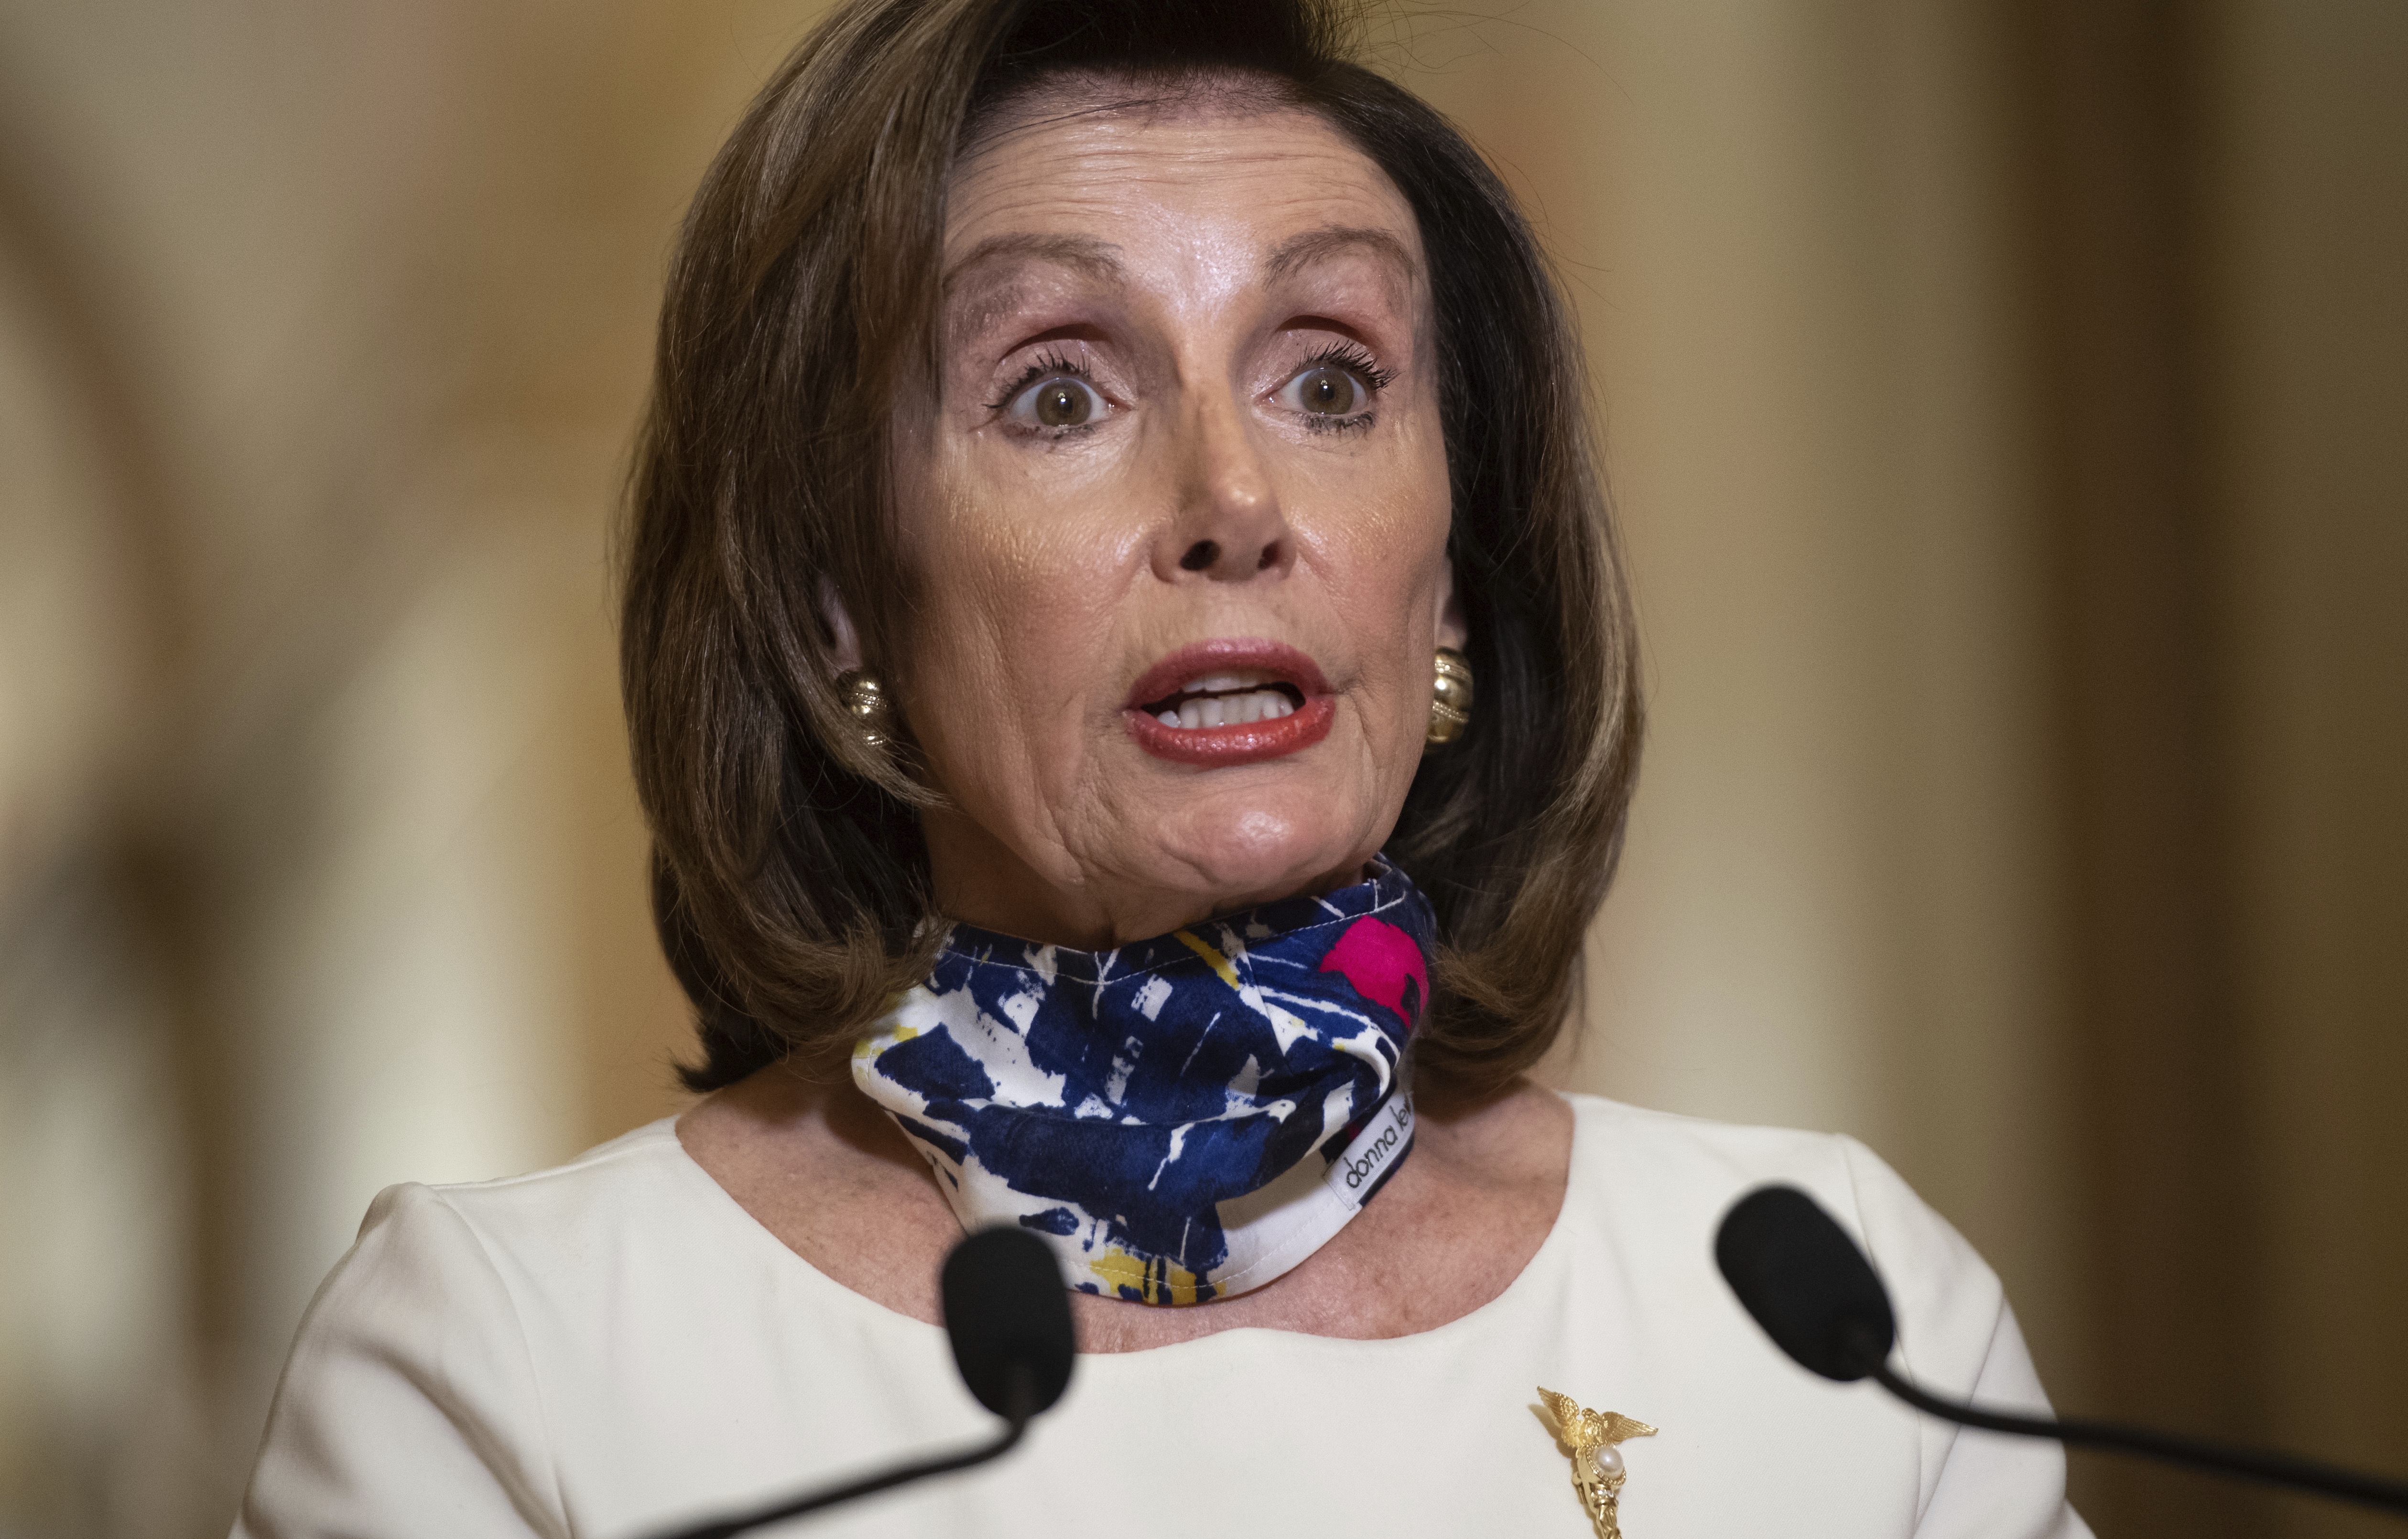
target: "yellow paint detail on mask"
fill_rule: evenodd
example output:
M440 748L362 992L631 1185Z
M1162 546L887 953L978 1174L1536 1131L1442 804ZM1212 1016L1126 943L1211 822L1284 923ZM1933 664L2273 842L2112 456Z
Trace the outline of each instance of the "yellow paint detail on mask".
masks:
M1168 1303L1175 1307L1193 1305L1198 1301L1199 1280L1196 1274L1168 1261L1149 1263L1115 1246L1089 1263L1089 1269L1111 1297L1121 1297L1123 1287L1135 1288L1145 1304Z
M853 1053L854 1059L865 1059L888 1048L914 1039L923 1033L920 1028L899 1025L890 1033L865 1038L856 1043Z
M1109 1250L1089 1263L1089 1269L1111 1296L1118 1297L1124 1287L1144 1289L1148 1285L1147 1268L1143 1262L1125 1251L1115 1248Z
M1239 990L1241 986L1230 962L1210 944L1187 930L1182 929L1175 932L1175 937L1193 951L1209 965L1222 981L1234 990Z

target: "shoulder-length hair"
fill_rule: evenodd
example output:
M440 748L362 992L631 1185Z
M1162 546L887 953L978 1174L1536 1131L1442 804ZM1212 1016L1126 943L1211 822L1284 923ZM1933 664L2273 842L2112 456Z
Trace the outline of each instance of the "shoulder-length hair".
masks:
M1416 1061L1474 1091L1499 1085L1544 1053L1570 1010L1585 930L1617 862L1641 728L1635 638L1621 558L1594 456L1581 353L1541 249L1499 180L1444 117L1350 58L1349 14L1334 0L847 0L808 36L762 91L708 172L686 221L666 287L651 404L632 471L621 667L636 781L653 834L652 899L663 947L696 1011L705 1061L683 1072L694 1088L721 1086L785 1058L824 1069L931 964L938 938L918 810L932 799L901 758L866 749L838 700L824 592L839 594L871 658L904 623L890 519L888 421L900 392L932 387L946 184L966 133L1015 97L1076 73L1166 91L1223 84L1321 116L1384 171L1415 212L1429 265L1452 498L1450 544L1479 692L1465 735L1423 761L1387 849L1434 903L1441 945Z

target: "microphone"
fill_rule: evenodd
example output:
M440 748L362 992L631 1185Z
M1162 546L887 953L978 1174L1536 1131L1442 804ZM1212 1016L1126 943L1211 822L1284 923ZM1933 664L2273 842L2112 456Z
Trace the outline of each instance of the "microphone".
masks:
M956 1367L975 1399L1008 1423L997 1438L968 1449L916 1460L740 1516L674 1532L659 1539L725 1539L755 1527L817 1512L927 1477L970 1468L999 1457L1019 1444L1031 1418L1054 1406L1068 1387L1076 1349L1074 1328L1058 1266L1046 1244L1022 1229L998 1227L975 1231L957 1244L944 1261L939 1281L943 1316Z
M1867 1258L1832 1216L1797 1187L1775 1185L1756 1188L1733 1205L1720 1226L1715 1244L1716 1262L1739 1301L1783 1351L1810 1371L1840 1382L1870 1378L1918 1411L1974 1428L2147 1457L2186 1468L2305 1490L2408 1517L2408 1484L2274 1453L2242 1449L2142 1429L2095 1421L2012 1415L1933 1396L1886 1366L1896 1337L1895 1316L1885 1288Z

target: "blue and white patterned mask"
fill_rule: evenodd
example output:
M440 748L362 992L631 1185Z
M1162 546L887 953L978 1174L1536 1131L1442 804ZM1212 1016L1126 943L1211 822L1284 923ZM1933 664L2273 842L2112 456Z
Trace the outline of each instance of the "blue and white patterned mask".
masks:
M1413 1140L1403 1049L1426 1003L1434 922L1427 902L1402 872L1380 859L1369 881L1323 897L1289 899L1106 953L1071 952L956 925L933 972L855 1047L854 1080L924 1155L965 1228L1014 1221L1049 1240L1074 1288L1150 1303L1188 1304L1252 1290L1291 1270L1343 1227L1402 1161Z

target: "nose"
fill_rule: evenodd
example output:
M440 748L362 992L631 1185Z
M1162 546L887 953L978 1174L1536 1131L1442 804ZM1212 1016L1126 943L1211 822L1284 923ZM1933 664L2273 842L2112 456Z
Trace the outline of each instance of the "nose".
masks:
M1156 577L1168 583L1234 582L1284 575L1296 559L1296 540L1283 514L1267 466L1245 420L1241 404L1225 393L1193 403L1183 416L1173 458L1177 467L1172 515L1155 537L1153 564Z

